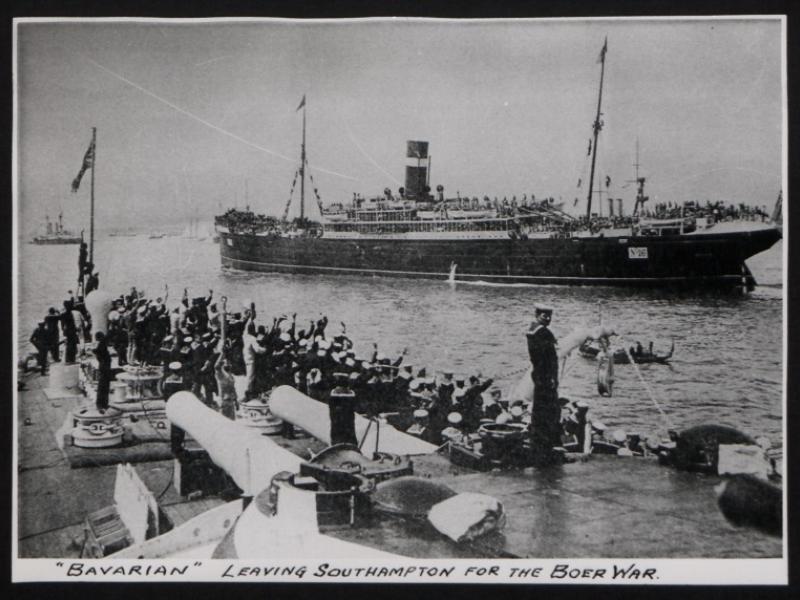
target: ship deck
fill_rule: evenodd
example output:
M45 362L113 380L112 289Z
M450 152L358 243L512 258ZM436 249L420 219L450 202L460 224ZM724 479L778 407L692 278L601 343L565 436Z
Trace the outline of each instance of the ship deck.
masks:
M410 557L444 558L455 557L640 557L714 557L723 558L778 557L782 555L782 540L750 529L740 529L729 524L717 509L714 488L720 478L699 474L678 472L645 459L598 457L545 470L481 473L452 465L443 455L414 456L415 473L449 485L458 492L474 491L493 494L504 505L509 521L503 532L490 534L469 545L454 544L420 523L391 518L380 519L368 528L329 530L326 535ZM21 558L64 558L79 557L84 538L83 523L87 514L112 504L116 466L107 457L109 450L97 451L98 460L73 467L57 441L69 412L85 400L78 395L54 398L45 393L48 379L34 374L25 379L27 389L18 394L18 553ZM212 496L191 500L181 497L174 487L172 459L135 462L138 473L176 526L225 501ZM277 436L274 441L307 458L309 448L321 449L319 441L302 437L289 441Z

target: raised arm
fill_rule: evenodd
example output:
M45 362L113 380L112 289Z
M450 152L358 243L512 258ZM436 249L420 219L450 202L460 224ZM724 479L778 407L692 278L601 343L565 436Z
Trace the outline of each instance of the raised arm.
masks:
M404 348L400 355L395 361L392 366L399 367L402 362L408 351L408 348Z

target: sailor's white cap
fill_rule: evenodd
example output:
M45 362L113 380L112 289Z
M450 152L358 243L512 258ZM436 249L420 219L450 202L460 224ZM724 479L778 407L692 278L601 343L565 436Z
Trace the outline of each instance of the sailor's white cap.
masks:
M426 409L416 409L413 413L414 418L422 419L428 417L429 413Z
M169 369L174 371L179 370L182 368L182 363L178 361L172 361L174 362L169 363L168 367Z
M306 347L308 344L308 340L306 339L302 339L298 342L298 346L301 348L302 348Z
M613 432L612 437L615 442L620 443L625 442L627 438L627 435L625 431L621 429L620 429Z
M289 333L285 332L281 333L281 334L279 339L284 342L289 342L291 341L291 337Z
M462 422L463 418L461 414L457 412L453 412L449 413L447 418L448 422L454 425L456 425Z

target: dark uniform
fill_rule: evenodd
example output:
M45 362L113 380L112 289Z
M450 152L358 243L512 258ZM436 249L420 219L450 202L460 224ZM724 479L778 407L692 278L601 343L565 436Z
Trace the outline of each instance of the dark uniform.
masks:
M111 356L108 349L106 337L102 332L97 332L96 337L97 343L93 351L98 363L98 378L97 383L96 406L99 409L108 409L110 384L112 374L111 363Z
M547 326L538 320L539 314L546 313L548 317L552 310L544 308L536 308L537 319L527 333L527 342L529 355L532 366L532 377L534 388L531 431L531 446L534 453L534 459L537 463L546 464L554 458L552 448L561 445L561 427L560 423L561 407L558 397L558 358L556 350L556 339Z
M47 333L44 321L41 321L30 337L30 341L37 350L37 363L42 375L45 375L47 371L47 362L48 340Z
M59 324L61 320L61 316L57 313L55 309L51 308L45 318L45 323L47 335L47 345L53 362L59 362L60 358L59 345L60 345Z
M462 409L462 414L466 430L472 432L477 430L480 424L480 420L483 415L483 399L482 395L493 383L493 379L488 379L484 382L480 384L476 378L471 384L461 401Z
M69 301L64 301L64 311L61 316L61 323L66 342L65 359L65 363L70 364L75 363L77 352L77 348L79 340L76 324L72 314L72 303Z

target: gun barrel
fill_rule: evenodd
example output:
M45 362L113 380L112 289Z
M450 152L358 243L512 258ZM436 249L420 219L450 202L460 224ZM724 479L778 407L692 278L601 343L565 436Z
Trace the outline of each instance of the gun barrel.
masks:
M274 415L303 429L321 441L330 444L330 420L328 407L324 404L306 396L290 386L280 386L273 391L270 398L270 410ZM364 439L363 447L364 453L374 451L377 440L379 444L378 450L402 455L427 454L436 450L436 446L400 431L388 424L382 422L379 432L376 426L370 426L370 420L356 414L355 421L356 436L358 440Z
M190 392L183 391L170 396L166 406L166 412L169 420L192 436L208 453L212 460L229 474L246 495L252 496L269 486L272 477L282 471L299 472L301 459L287 450L280 447L276 443L239 423L231 420L203 404Z

